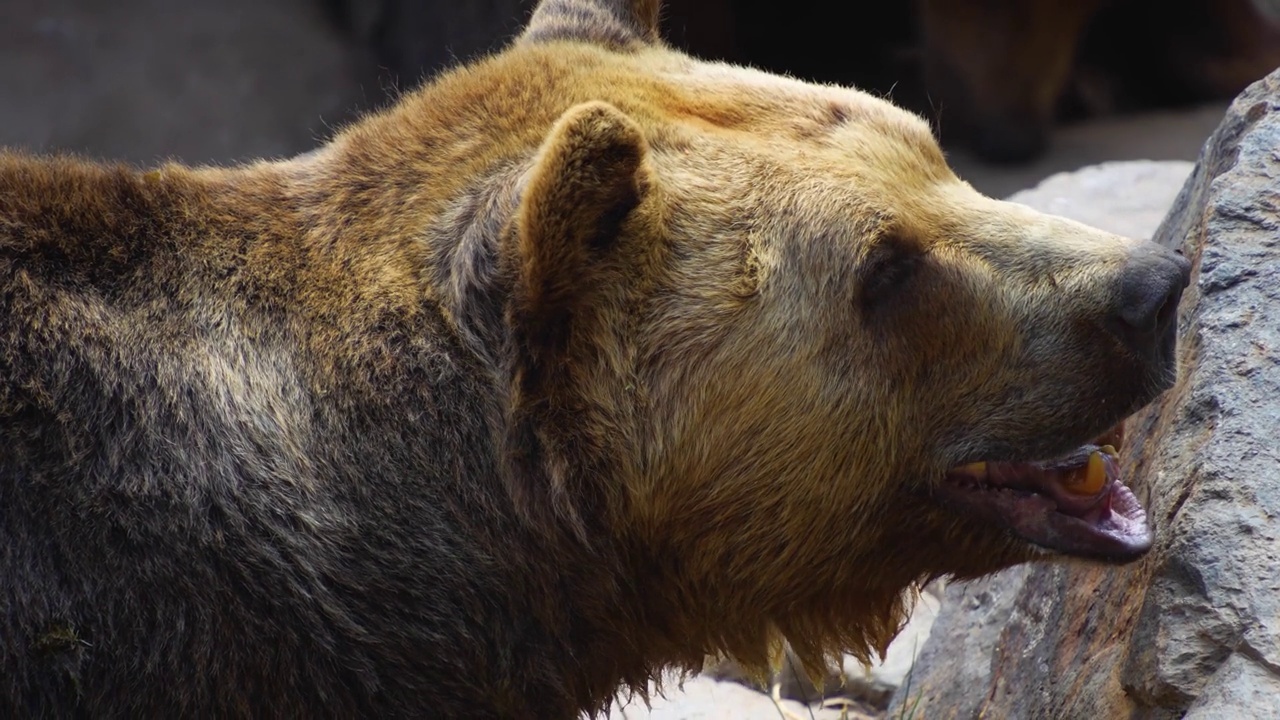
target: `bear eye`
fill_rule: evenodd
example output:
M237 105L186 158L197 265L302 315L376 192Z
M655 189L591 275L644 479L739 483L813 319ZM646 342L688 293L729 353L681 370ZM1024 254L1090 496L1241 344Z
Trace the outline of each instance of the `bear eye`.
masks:
M920 262L920 254L895 243L886 242L874 251L864 264L861 287L861 300L866 311L873 312L884 306L908 284L916 273Z

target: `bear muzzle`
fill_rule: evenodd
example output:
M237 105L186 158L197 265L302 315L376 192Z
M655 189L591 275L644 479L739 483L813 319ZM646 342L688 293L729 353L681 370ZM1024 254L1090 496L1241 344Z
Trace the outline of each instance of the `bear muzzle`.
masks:
M1038 547L1070 555L1125 563L1142 556L1150 549L1153 539L1145 511L1133 492L1121 479L1120 447L1124 447L1122 423L1065 456L1042 462L975 462L950 470L936 489L936 497L963 514L1000 526Z

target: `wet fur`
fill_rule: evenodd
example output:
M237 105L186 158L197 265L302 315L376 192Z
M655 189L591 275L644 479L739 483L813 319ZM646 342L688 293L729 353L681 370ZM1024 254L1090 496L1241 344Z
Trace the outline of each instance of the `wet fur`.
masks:
M508 52L445 75L303 159L223 169L168 166L145 172L76 159L0 154L0 559L0 709L9 716L567 717L602 708L620 685L641 688L665 667L697 668L707 653L727 652L760 669L784 635L811 665L840 650L869 654L895 635L916 583L938 575L974 577L1038 555L1025 543L933 504L931 480L975 452L1062 452L1149 399L1147 370L1093 330L1131 242L981 196L954 178L923 121L869 96L686 59L655 40L656 2L549 2ZM921 265L878 306L867 290L887 254L914 257Z

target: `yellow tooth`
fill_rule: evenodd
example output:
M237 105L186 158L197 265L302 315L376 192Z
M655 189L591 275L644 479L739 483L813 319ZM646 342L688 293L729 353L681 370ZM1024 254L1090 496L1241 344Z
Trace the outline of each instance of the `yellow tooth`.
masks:
M988 465L986 461L977 461L957 468L957 471L966 474L977 477L984 477L987 475Z
M1101 452L1108 455L1112 457L1118 457L1118 451L1114 446L1110 445L1103 445L1100 449Z
M1080 495L1094 495L1101 491L1106 480L1106 472L1104 459L1100 452L1096 451L1090 454L1085 472L1079 484L1070 489Z
M1093 452L1090 456L1087 470L1086 479L1090 494L1099 492L1103 487L1106 481L1106 466L1102 454L1098 452Z
M1075 471L1067 475L1063 480L1063 486L1069 493L1085 496L1092 496L1101 491L1106 481L1106 469L1105 462L1102 452L1096 450L1089 456L1085 469Z

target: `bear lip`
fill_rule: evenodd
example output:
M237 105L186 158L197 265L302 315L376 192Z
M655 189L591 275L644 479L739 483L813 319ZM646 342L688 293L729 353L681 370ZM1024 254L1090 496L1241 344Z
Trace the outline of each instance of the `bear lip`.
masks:
M967 513L1004 526L1023 539L1038 546L1070 555L1123 562L1135 559L1150 550L1152 538L1145 511L1131 490L1120 480L1120 464L1115 450L1123 441L1123 426L1117 426L1093 441L1062 457L1040 462L1003 462L975 463L950 470L937 488L939 498ZM1078 484L1093 454L1099 455L1106 478L1094 493L1081 493Z

